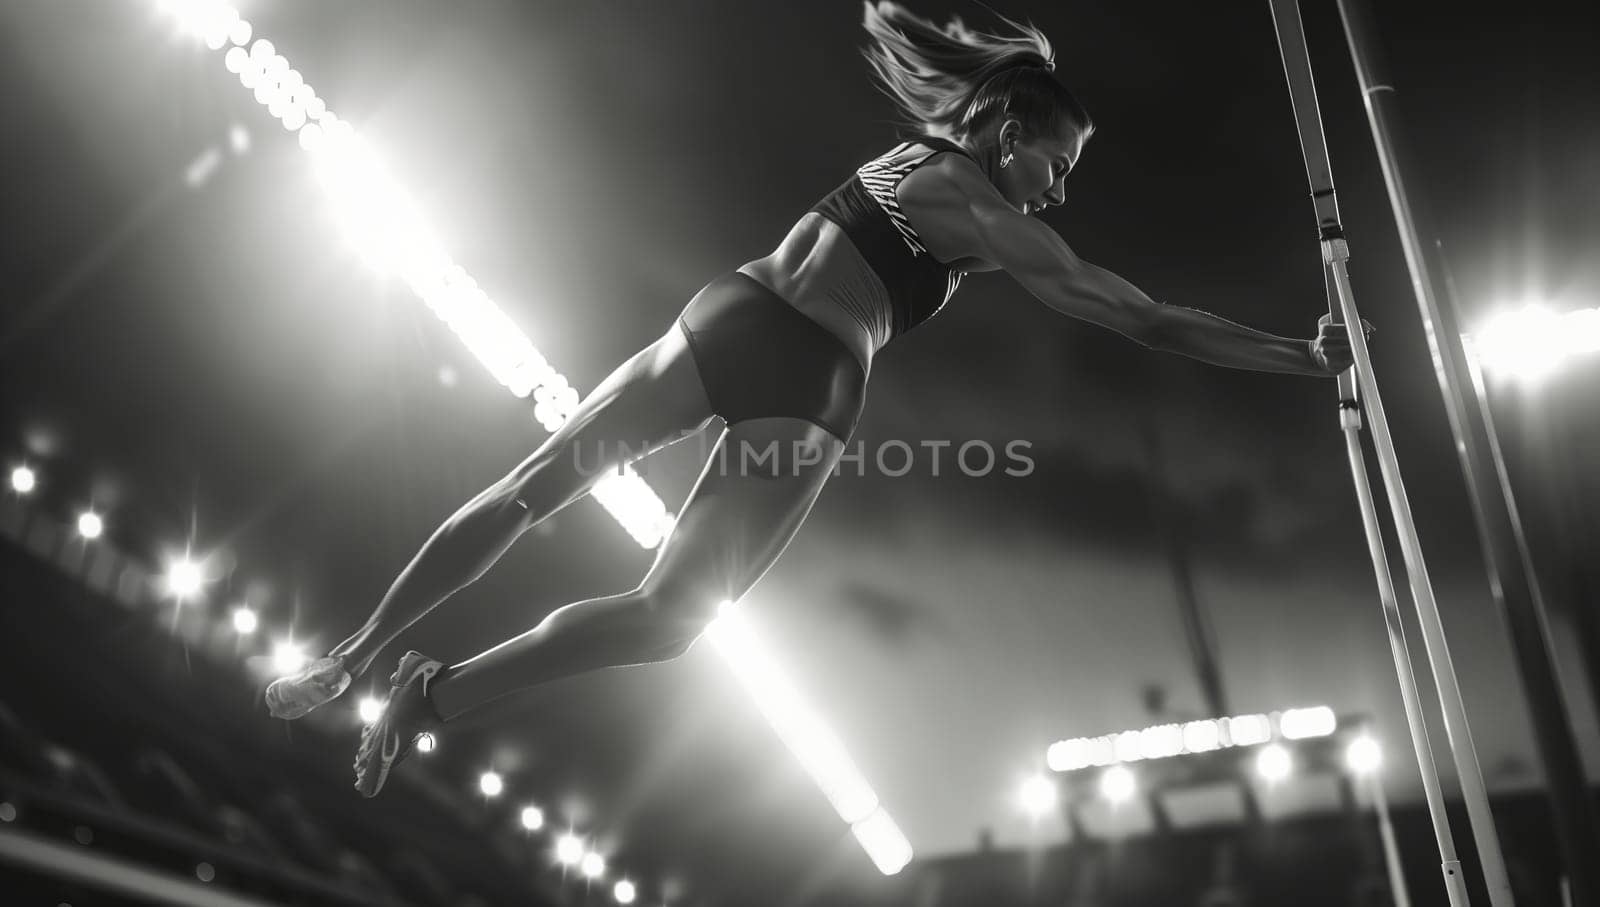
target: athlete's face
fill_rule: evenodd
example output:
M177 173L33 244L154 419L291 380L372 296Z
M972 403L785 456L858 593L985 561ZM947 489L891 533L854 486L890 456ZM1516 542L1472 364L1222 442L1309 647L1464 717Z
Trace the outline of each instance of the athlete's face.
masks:
M1036 213L1051 205L1061 205L1065 198L1064 181L1081 155L1088 135L1069 125L1061 135L1027 137L1016 120L1007 120L999 134L1002 157L1008 150L1013 156L1008 166L997 170L996 186L1008 201L1026 214Z

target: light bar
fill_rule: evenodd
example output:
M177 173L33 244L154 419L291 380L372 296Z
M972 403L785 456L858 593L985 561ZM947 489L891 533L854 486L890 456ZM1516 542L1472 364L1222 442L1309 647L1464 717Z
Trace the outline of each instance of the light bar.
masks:
M162 8L176 16L183 30L203 37L214 51L231 43L223 64L288 131L296 133L300 146L315 156L317 174L344 232L368 266L400 277L461 340L497 381L519 398L534 397L534 416L549 432L557 431L579 404L579 393L547 361L523 332L460 265L454 263L427 226L419 210L348 121L342 120L267 38L252 40L253 30L232 6L220 0L163 0ZM629 467L600 480L591 494L641 547L657 547L669 532L674 519L653 489ZM202 181L216 161L206 157L191 168L190 182Z
M733 603L722 602L718 616L705 632L753 697L762 714L826 796L841 819L850 825L881 871L891 874L910 860L910 848L837 737L802 700ZM885 865L894 865L894 870L884 870Z
M894 875L910 863L913 855L910 845L890 816L880 807L865 818L852 825L852 833L883 875Z
M1292 740L1331 735L1337 730L1337 718L1331 707L1317 706L1263 715L1254 714L1161 725L1090 738L1073 738L1052 743L1046 753L1047 766L1055 772L1068 772L1123 763L1201 753L1226 748L1264 744L1276 736Z

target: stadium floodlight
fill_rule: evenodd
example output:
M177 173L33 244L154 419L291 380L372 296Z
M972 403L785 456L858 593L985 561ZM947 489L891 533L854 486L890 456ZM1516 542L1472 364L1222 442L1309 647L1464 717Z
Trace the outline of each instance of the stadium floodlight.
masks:
M173 17L182 32L203 40L210 49L219 50L228 42L240 19L238 11L223 0L159 0L158 7Z
M1282 712L1278 717L1279 731L1284 738L1293 740L1332 735L1337 730L1337 719L1333 710L1325 705L1309 708L1293 709Z
M1208 752L1219 748L1221 744L1219 724L1213 720L1199 720L1186 723L1183 727L1183 744L1185 752L1194 753Z
M235 632L241 635L251 635L258 629L258 618L254 610L246 606L235 608L232 614L232 622Z
M302 646L287 640L282 640L275 644L272 656L273 667L280 676L294 673L300 670L309 660Z
M363 724L369 725L377 721L382 714L387 703L372 696L366 696L359 701L357 709L358 715Z
M1487 371L1532 385L1557 370L1571 356L1600 351L1600 308L1584 309L1560 314L1541 302L1528 302L1517 308L1504 310L1491 317L1477 330L1462 339Z
M1345 754L1346 767L1353 773L1359 775L1367 775L1375 773L1381 766L1382 758L1381 747L1373 737L1367 734L1362 734L1352 740L1347 746Z
M296 133L300 146L311 154L336 218L362 258L372 267L401 276L438 317L443 320L499 382L517 397L535 396L534 415L548 431L556 431L574 412L581 398L516 325L460 266L451 261L416 207L350 123L338 117L269 38L253 37L250 25L222 0L166 0L162 6L192 33L203 34L215 50L230 40L234 45L223 55L223 64L287 130ZM590 493L642 548L656 548L669 532L675 519L647 483L630 469L603 478Z
M605 867L605 860L599 853L589 852L582 857L581 870L584 876L591 879L596 879L603 875Z
M542 828L544 821L543 811L534 805L524 806L520 813L520 822L523 828L530 831L534 831Z
M1271 739L1271 728L1268 716L1259 714L1251 714L1224 719L1222 723L1226 735L1232 746L1246 746L1264 743Z
M556 858L561 864L569 866L578 864L582 859L584 852L584 846L582 840L569 832L561 836L556 843Z
M865 818L853 824L851 828L853 834L881 874L888 876L896 874L911 862L913 851L907 839L887 812L880 807Z
M1136 730L1131 730L1117 734L1115 742L1115 753L1118 762L1128 762L1137 761L1143 758L1142 733Z
M1108 767L1100 776L1100 793L1114 805L1125 803L1133 797L1137 790L1137 781L1132 771L1121 764Z
M79 515L77 522L77 529L82 538L90 540L97 539L102 535L104 527L103 519L97 514L92 511L87 511Z
M1057 799L1057 789L1049 779L1040 775L1034 775L1024 780L1019 793L1019 802L1024 811L1037 818L1043 815L1055 806Z
M1180 754L1184 751L1184 739L1180 724L1167 724L1144 729L1139 734L1140 756L1144 759L1164 758Z
M629 881L624 879L618 881L614 887L613 892L614 896L618 903L626 905L633 903L636 897L636 890L634 885Z
M1046 751L1046 765L1053 771L1064 772L1207 752L1221 749L1267 743L1273 736L1273 720L1277 722L1278 732L1286 739L1326 736L1337 731L1337 715L1327 705L1287 710L1274 715L1253 714L1160 725L1088 738L1075 738L1053 742Z
M182 557L170 562L166 576L167 590L180 601L195 597L202 589L204 581L204 573L201 565L188 557Z
M1256 769L1260 776L1270 784L1275 784L1284 780L1291 774L1293 767L1292 757L1287 748L1280 744L1274 743L1262 748L1256 757Z
M494 797L502 793L504 785L503 777L498 773L491 770L483 773L479 779L479 789L486 797Z
M12 490L19 494L29 494L36 488L37 480L35 472L27 466L18 466L11 471L10 482Z
M1088 740L1081 738L1053 742L1046 750L1046 765L1053 771L1062 772L1073 771L1090 765L1090 749Z

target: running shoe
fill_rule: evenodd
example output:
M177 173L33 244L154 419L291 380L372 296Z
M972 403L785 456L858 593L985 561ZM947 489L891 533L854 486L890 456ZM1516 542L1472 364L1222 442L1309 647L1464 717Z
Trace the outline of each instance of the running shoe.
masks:
M265 701L269 711L275 717L285 719L297 719L318 706L340 695L351 683L352 677L344 668L343 657L326 656L312 661L296 673L274 680L265 690Z
M355 787L364 797L373 798L381 789L393 767L407 756L431 723L427 719L433 709L427 701L429 684L444 667L441 662L427 658L414 650L403 656L391 679L391 689L386 706L376 721L364 728L354 767L356 778Z

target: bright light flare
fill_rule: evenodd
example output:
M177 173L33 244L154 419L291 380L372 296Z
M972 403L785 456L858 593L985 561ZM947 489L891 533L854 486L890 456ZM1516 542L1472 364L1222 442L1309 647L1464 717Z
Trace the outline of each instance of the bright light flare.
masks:
M79 534L85 539L91 540L99 538L103 534L104 526L102 518L91 510L83 513L78 517L77 526Z
M581 870L584 876L591 879L599 878L603 875L605 868L605 859L596 852L589 852L582 857Z
M584 846L582 840L569 833L560 837L556 844L556 858L561 864L569 866L576 865L582 860L584 853Z
M1035 818L1042 816L1054 807L1057 801L1057 789L1046 777L1035 775L1025 780L1019 793L1019 801L1023 810Z
M1139 733L1139 746L1140 756L1145 759L1165 758L1177 755L1184 751L1184 739L1181 726L1177 724L1169 724L1147 728Z
M312 155L336 221L369 267L401 278L459 338L500 383L519 399L535 395L534 416L548 431L555 432L575 411L581 396L552 368L528 338L459 265L453 263L421 213L350 123L338 117L271 40L255 36L249 23L222 0L163 0L163 7L194 33L203 35L214 50L232 42L221 63ZM656 548L669 533L676 520L646 482L629 468L599 480L590 493L642 548Z
M626 905L633 903L636 897L636 890L634 885L629 881L625 879L617 882L613 890L614 896L618 903Z
M536 831L544 826L544 817L542 811L538 807L529 805L523 808L520 813L520 821L523 828L529 831Z
M886 811L880 807L867 817L852 826L852 832L882 875L889 876L896 874L910 862L913 856L911 845Z
M254 610L248 607L242 606L235 609L232 614L232 624L237 634L244 635L253 634L258 628L258 618Z
M1271 739L1271 726L1267 715L1251 714L1223 719L1221 723L1229 741L1232 746L1246 746L1264 743Z
M1485 369L1501 376L1531 384L1536 383L1556 370L1571 356L1600 351L1600 307L1561 314L1540 303L1531 301L1516 309L1503 311L1489 318L1481 327L1466 338Z
M1332 735L1337 730L1337 718L1333 710L1325 705L1324 706L1286 710L1279 717L1279 728L1283 737L1291 740Z
M1137 781L1132 771L1121 765L1114 765L1104 771L1100 778L1100 793L1114 805L1119 805L1132 799L1137 791Z
M361 698L357 709L359 717L363 724L369 725L377 721L381 716L386 706L386 702L371 696Z
M791 685L737 607L726 601L719 608L719 614L705 632L744 685L771 726L829 800L842 820L852 825L871 814L879 805L878 797L858 769L840 741Z
M492 771L486 771L479 778L479 789L485 796L495 797L502 793L504 786L504 779L499 773Z
M1284 780L1293 772L1293 759L1287 748L1279 744L1272 744L1263 748L1258 754L1256 760L1256 769L1260 776L1269 783L1275 784Z
M1213 720L1198 720L1186 723L1183 727L1183 737L1185 750L1190 753L1206 752L1218 749L1221 744L1219 724Z
M219 50L227 43L241 21L238 10L223 0L159 0L158 8L175 19L181 32L202 39L211 50Z
M275 643L272 655L273 666L280 676L295 673L305 666L309 659L302 646L287 640L283 640Z
M203 568L200 564L185 557L173 561L169 566L166 576L166 584L170 593L181 600L195 597L202 589L204 582Z
M19 494L29 494L36 488L37 477L33 470L26 466L18 466L12 470L10 478L11 489Z
M1362 734L1351 741L1347 746L1345 754L1346 765L1351 772L1361 776L1374 773L1381 767L1382 759L1381 747L1371 735Z

